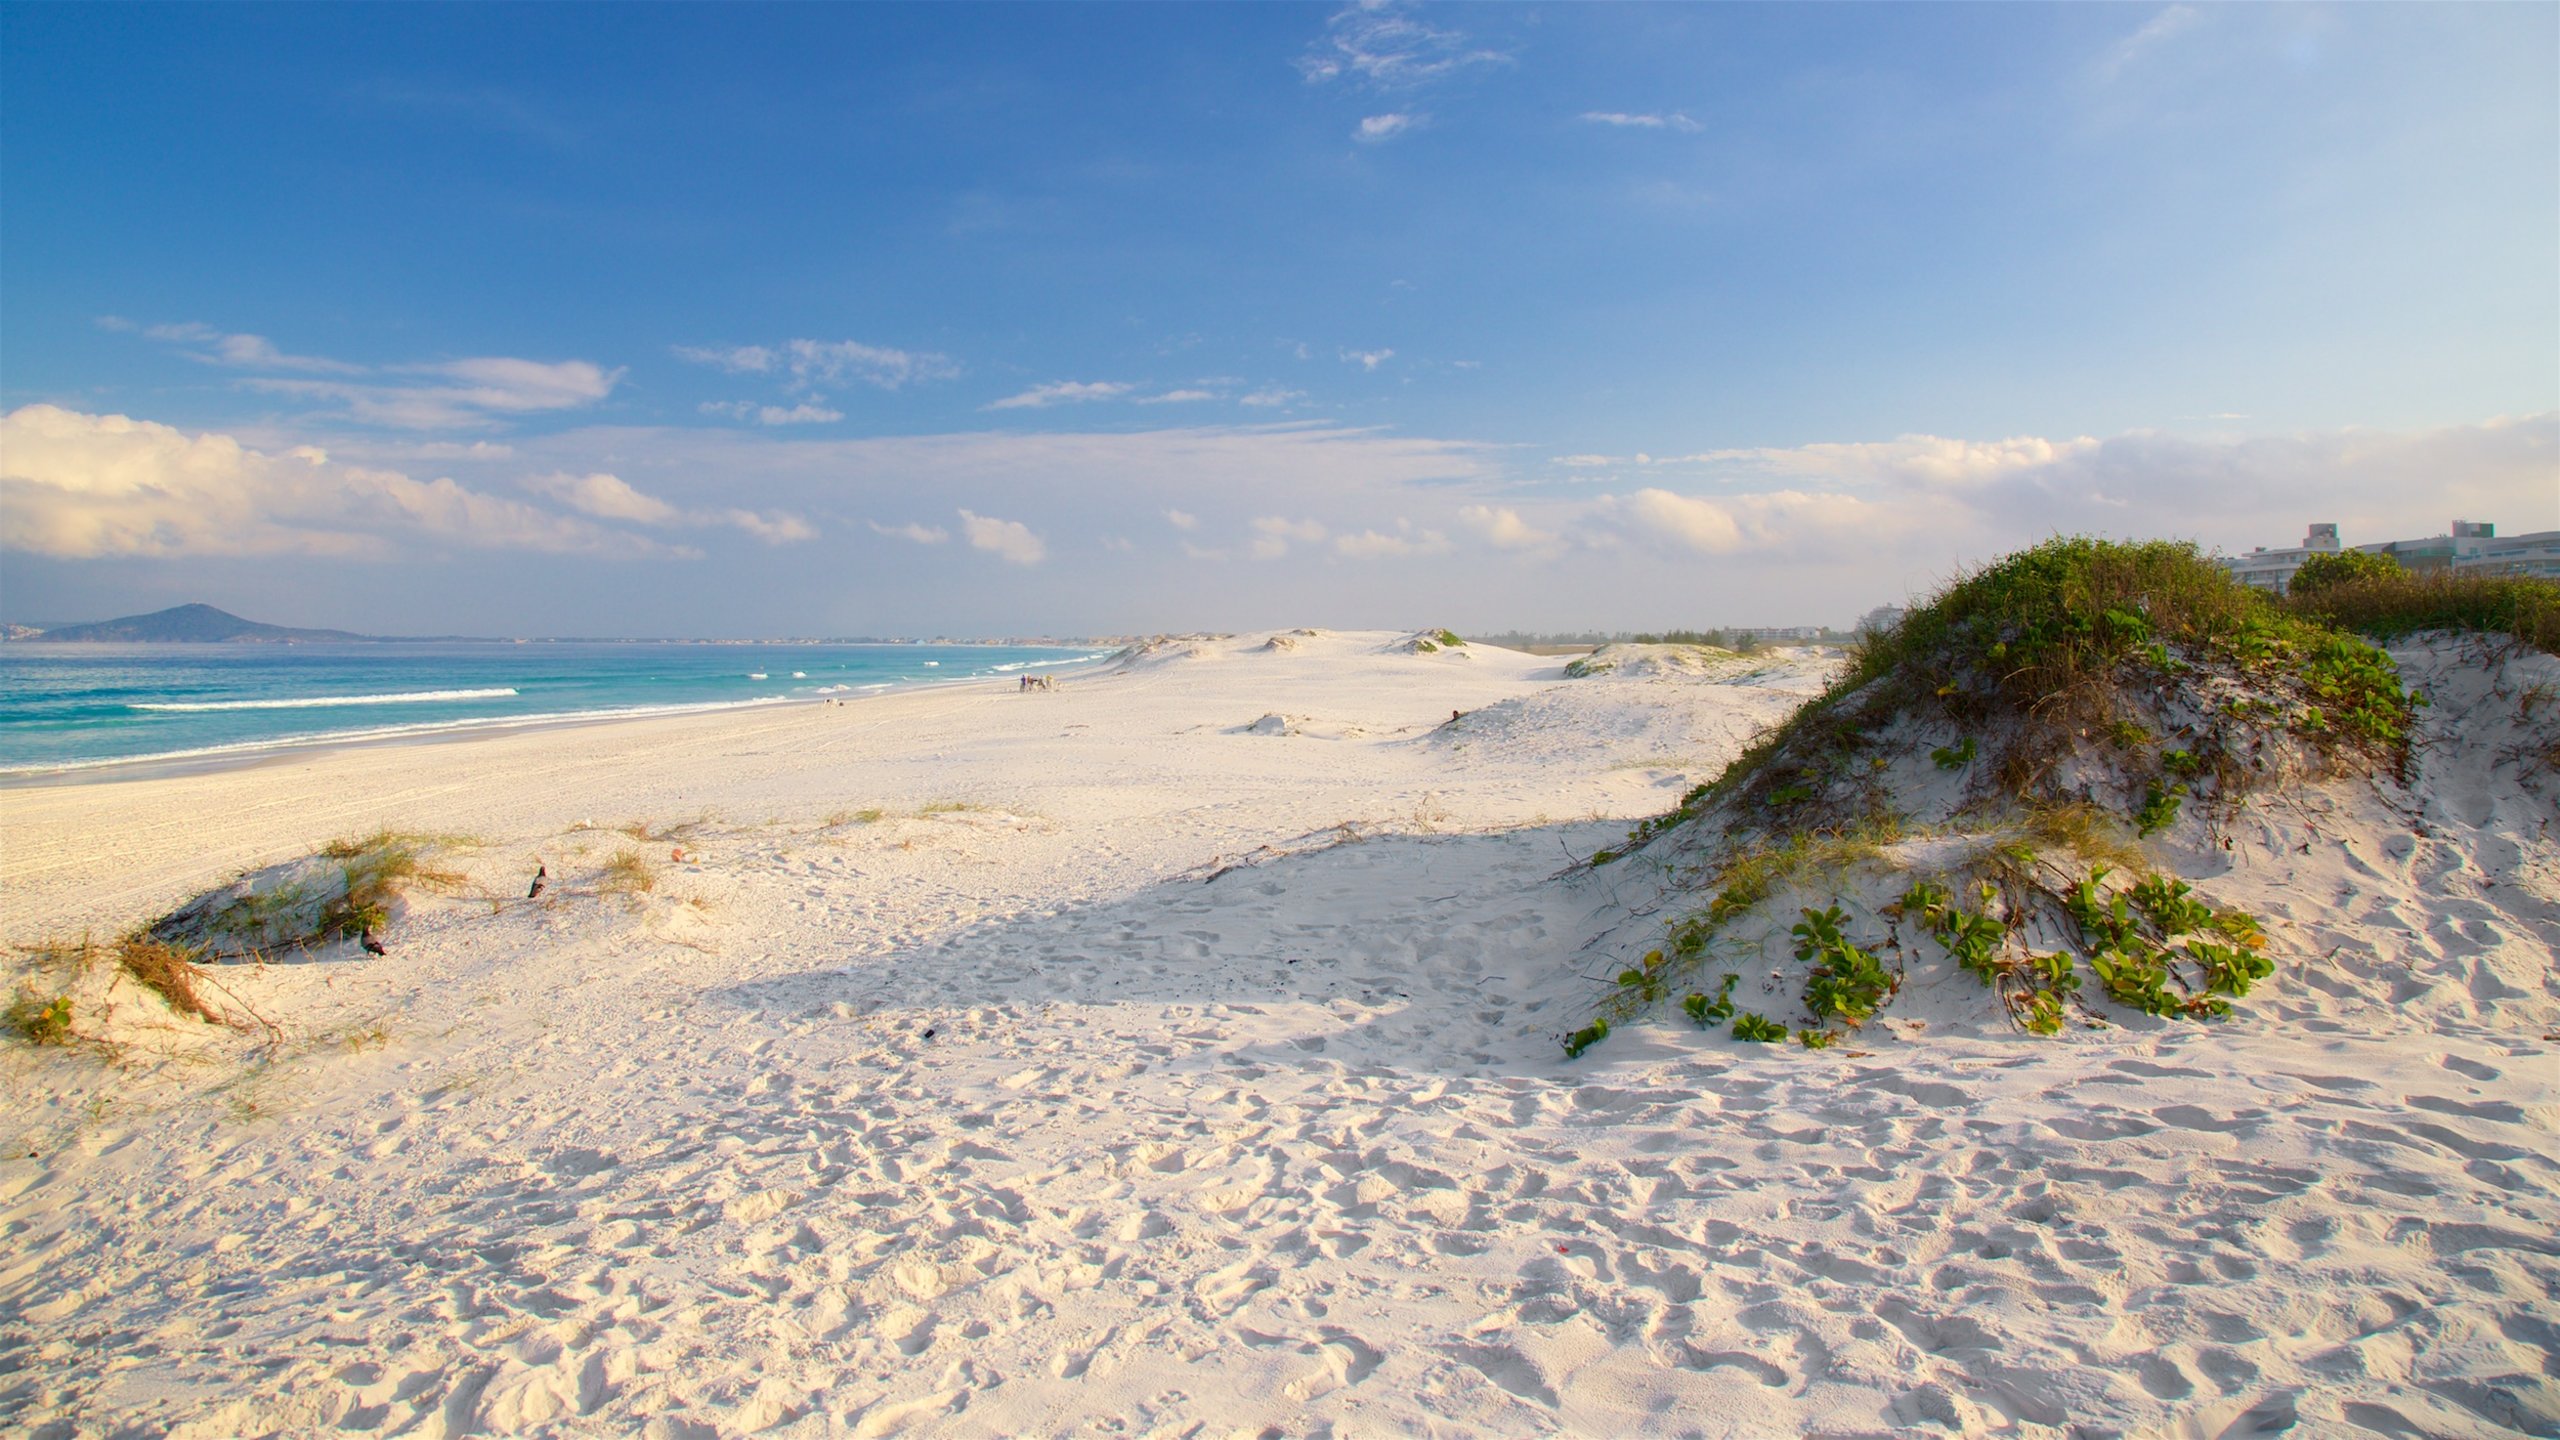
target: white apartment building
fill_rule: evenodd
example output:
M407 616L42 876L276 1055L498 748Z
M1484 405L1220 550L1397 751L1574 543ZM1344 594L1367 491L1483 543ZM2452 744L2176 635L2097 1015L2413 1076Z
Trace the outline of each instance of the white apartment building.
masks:
M2304 540L2300 546L2277 549L2255 547L2247 555L2217 558L2241 583L2282 594L2296 571L2312 556L2338 553L2340 549L2339 528L2333 521L2310 524Z

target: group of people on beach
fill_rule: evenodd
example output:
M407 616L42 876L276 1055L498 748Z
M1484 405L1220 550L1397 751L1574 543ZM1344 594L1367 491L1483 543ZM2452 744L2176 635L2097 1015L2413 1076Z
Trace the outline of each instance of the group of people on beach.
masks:
M1019 691L1052 691L1056 689L1054 676L1040 676L1024 675L1019 677Z

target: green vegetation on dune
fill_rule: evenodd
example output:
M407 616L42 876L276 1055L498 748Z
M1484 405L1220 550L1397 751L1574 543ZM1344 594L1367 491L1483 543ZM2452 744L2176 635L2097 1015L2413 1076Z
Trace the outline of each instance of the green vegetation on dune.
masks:
M2506 636L2547 653L2560 654L2560 582L2530 577L2458 572L2411 573L2396 567L2337 567L2314 571L2319 562L2347 557L2323 557L2306 564L2296 577L2284 608L2303 620L2387 642L2421 632L2441 630Z
M2411 699L2388 659L2366 642L2291 613L2180 542L2119 543L2076 538L2051 541L1967 576L1860 649L1849 672L1667 815L1638 828L1631 846L1698 817L1711 804L1733 798L1744 828L1828 829L1890 810L1874 784L1884 731L1900 723L1943 726L1950 742L1930 751L1946 769L1979 769L1987 804L2068 804L2083 797L2058 763L2103 736L2129 818L2164 797L2209 789L2234 797L2252 784L2250 753L2274 737L2295 737L2329 757L2351 756L2395 768L2405 759ZM2150 738L2183 732L2174 746Z
M2289 594L2295 597L2306 596L2335 585L2361 580L2398 578L2407 573L2398 560L2389 555L2362 551L2343 551L2309 556L2287 583Z
M2189 544L2058 538L1966 575L1859 649L1847 673L1709 782L1590 861L1605 866L1679 836L1668 865L1700 902L1668 921L1665 946L1622 976L1601 1009L1622 1023L1720 969L1758 969L1791 934L1812 1035L1865 1024L1893 1001L1908 925L1994 991L2018 1029L2052 1035L2074 1014L2098 1024L2098 999L2162 1018L2216 1016L2273 969L2255 918L2192 900L2183 882L2152 870L2135 839L2212 824L2250 793L2302 773L2403 770L2416 705L2387 655L2300 600L2288 604L2242 585ZM1893 879L1887 846L1933 833L1963 840L1939 871ZM1701 1026L1736 1014L1730 973L1719 990L1692 990L1680 1006ZM2313 585L2324 602L2410 581L2358 572ZM1898 895L1861 919L1819 896L1858 887ZM1812 899L1790 932L1760 913L1781 894ZM1784 1038L1778 1021L1747 1015L1749 1038Z

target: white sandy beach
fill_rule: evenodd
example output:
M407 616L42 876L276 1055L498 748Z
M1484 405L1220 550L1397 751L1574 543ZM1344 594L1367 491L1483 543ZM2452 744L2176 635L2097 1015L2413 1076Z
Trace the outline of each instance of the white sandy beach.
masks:
M2213 898L2266 916L2281 969L2224 1023L2123 1022L2039 1041L1918 970L1889 1019L1830 1051L1746 1044L1665 1016L1568 1063L1559 1051L1652 925L1638 877L1572 865L1673 803L1825 682L1837 661L1806 650L1718 668L1565 679L1561 662L1485 647L1417 655L1388 632L1171 641L1042 695L995 683L816 705L313 753L212 773L0 791L0 939L120 933L243 871L381 827L466 836L467 894L414 897L377 959L340 944L305 964L222 967L221 980L288 1037L273 1048L126 1015L124 1059L6 1045L0 1139L0 1429L33 1435L1292 1435L2560 1435L2560 845L2551 801L2501 757L2560 662L2399 651L2435 704L2413 789L2357 782L2287 791L2211 849L2159 850ZM654 890L602 894L600 866L627 848L654 867Z

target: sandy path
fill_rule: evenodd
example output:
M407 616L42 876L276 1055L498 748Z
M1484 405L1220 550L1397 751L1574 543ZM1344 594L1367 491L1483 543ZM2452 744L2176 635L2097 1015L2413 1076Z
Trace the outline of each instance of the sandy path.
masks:
M2057 1045L1982 1030L1812 1054L1645 1025L1570 1066L1550 1038L1586 1015L1604 959L1579 950L1620 912L1608 877L1553 878L1624 827L1581 818L1656 811L1810 684L1561 681L1546 661L1380 655L1375 635L1159 662L1043 697L951 692L721 724L688 720L323 758L265 771L0 796L10 930L134 918L74 883L80 849L123 856L134 896L163 896L376 820L480 833L491 889L546 855L568 891L540 904L421 904L387 960L271 968L262 1000L318 1036L260 1068L174 1066L128 1078L7 1052L19 1112L0 1171L0 1415L38 1433L719 1434L1266 1434L2553 1433L2559 1088L2548 1043L2487 1013L2428 1019L2332 1005L2313 989L2223 1027L2135 1025ZM656 891L634 903L573 893L617 836L567 825L706 811ZM2437 872L2413 850L2364 888L2421 895ZM1239 733L1266 712L1295 717L1296 736ZM839 808L902 812L827 825Z

